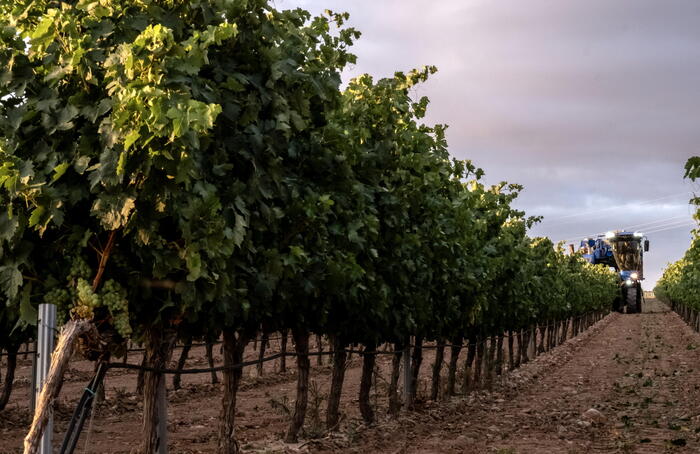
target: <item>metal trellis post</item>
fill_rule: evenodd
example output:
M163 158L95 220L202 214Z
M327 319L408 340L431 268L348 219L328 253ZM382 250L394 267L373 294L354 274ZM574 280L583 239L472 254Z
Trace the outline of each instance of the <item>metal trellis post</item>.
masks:
M56 306L52 304L47 304L43 303L39 304L38 319L38 333L37 344L35 386L34 390L35 402L37 401L45 380L48 375L51 363L51 357L54 347L54 335L56 327ZM52 448L53 418L52 410L50 410L48 421L43 434L39 447L39 454L52 454Z

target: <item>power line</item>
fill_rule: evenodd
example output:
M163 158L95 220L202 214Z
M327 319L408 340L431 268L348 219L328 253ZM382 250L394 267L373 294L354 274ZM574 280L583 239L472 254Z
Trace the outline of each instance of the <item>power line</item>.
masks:
M692 219L689 214L687 215L679 215L636 224L625 225L624 230L629 231L638 231L642 230L663 228L681 223L685 223L691 221ZM566 242L573 241L583 238L596 236L605 234L607 232L599 232L592 234L588 232L578 235L573 235L567 239L561 240ZM649 232L641 232L645 234Z
M632 204L637 205L646 205L653 202L680 196L681 195L692 195L693 193L686 191L656 198L639 201L633 201L609 207L581 212L550 218L544 217L545 221L559 221L565 219L569 219L577 217L600 213L601 212L609 211L627 207ZM547 225L559 225L572 222L576 222L576 220L570 220L572 221L557 222L553 224L549 223Z
M680 221L672 222L665 225L660 225L656 226L645 232L641 232L645 234L645 235L650 234L657 233L680 228L696 226L697 224L696 222L689 220L682 220ZM588 237L597 237L598 235L602 235L606 232L599 232L592 235L588 234L581 235L567 239L559 240L567 243L580 240L580 239Z
M634 224L627 226L627 230L635 230L656 228L662 226L666 223L672 224L681 220L685 221L689 221L693 218L691 216L686 214L687 215L682 215L665 218L638 224ZM670 222L672 220L676 221ZM659 224L661 225L654 225Z
M646 233L657 233L669 230L671 230L684 227L697 227L697 223L693 222L694 223L691 223L664 228L663 228L656 230L652 230Z

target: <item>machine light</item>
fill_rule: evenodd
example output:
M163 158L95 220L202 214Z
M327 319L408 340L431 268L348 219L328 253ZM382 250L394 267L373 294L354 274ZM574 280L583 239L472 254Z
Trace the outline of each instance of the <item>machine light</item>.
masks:
M627 286L631 286L633 285L633 281L631 279L627 279L625 282Z
M643 236L644 235L640 232L634 232L633 236L636 238L642 238Z
M605 234L605 238L608 239L613 238L615 237L615 233L611 231L609 231Z
M638 273L634 272L632 274L631 272L630 278L634 280L638 279Z

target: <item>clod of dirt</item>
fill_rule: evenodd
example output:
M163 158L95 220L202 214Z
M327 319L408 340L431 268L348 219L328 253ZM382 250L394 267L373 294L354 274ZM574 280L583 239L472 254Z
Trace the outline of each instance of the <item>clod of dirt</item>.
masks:
M577 425L583 428L588 428L592 426L592 423L589 421L579 420L578 422L577 420Z
M583 413L582 417L587 420L595 424L601 424L605 423L607 419L600 411L593 408L590 408Z
M459 435L456 439L456 443L463 445L469 445L474 444L477 442L475 438L468 437L464 435Z

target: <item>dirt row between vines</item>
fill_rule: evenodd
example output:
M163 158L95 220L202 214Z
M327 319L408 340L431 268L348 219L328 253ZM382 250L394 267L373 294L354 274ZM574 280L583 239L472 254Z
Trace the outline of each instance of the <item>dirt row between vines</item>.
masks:
M287 373L278 372L279 360L265 362L262 377L255 366L244 368L244 378L238 394L236 421L237 437L244 452L305 452L312 448L310 441L325 436L325 412L331 377L330 356L323 356L319 365L317 356L313 356L308 411L301 443L289 445L280 442L287 428L296 393L296 363L293 357L287 357ZM171 453L209 453L215 451L222 392L219 385L211 384L211 374L181 375L181 389L173 390L172 375L167 375L168 395L168 440ZM134 370L111 369L105 381L106 401L100 404L92 421L86 424L77 452L114 453L128 453L138 447L141 427L142 402L136 391L137 374ZM20 354L14 391L6 409L0 413L0 454L21 452L22 440L30 423L29 402L31 363ZM54 447L59 447L76 404L93 373L93 363L77 358L71 362L55 411ZM341 404L341 433L352 434L363 428L359 411L358 398L362 361L356 353L348 362ZM386 420L387 392L392 355L378 355L376 380L372 390L372 403L377 411L379 420ZM427 396L434 350L425 350L419 383L419 396ZM205 347L193 347L190 352L185 368L208 368ZM280 351L280 336L273 334L265 356L271 356ZM244 361L257 360L260 351L251 342L244 356ZM129 354L128 363L139 364L142 352ZM222 365L220 347L216 344L214 351L216 365ZM181 349L175 349L169 367L175 368ZM319 351L314 335L310 343L310 351ZM287 350L294 351L290 335ZM327 352L329 347L325 342L322 349ZM466 349L459 360L464 360Z
M364 431L353 444L334 448L329 439L325 449L319 447L318 452L453 453L588 453L592 452L629 453L700 452L700 336L685 325L679 317L657 301L649 301L645 313L630 315L612 314L591 331L516 371L497 392L483 393L437 405L420 414L409 415L393 423Z
M294 373L276 374L277 361L266 363L263 377L256 377L255 367L247 369L238 405L237 424L240 443L245 452L383 452L392 453L475 452L527 453L534 452L696 452L700 445L700 404L697 399L700 386L700 372L693 371L700 358L700 337L685 326L675 314L658 312L633 315L611 314L587 332L505 376L492 393L480 392L436 403L424 402L418 412L404 414L396 421L384 416L391 356L379 356L375 403L379 424L367 428L360 421L357 405L361 363L356 356L348 367L341 408L344 418L340 432L325 435L322 424L330 378L330 366L317 366L315 357L305 441L294 446L279 442L288 422L287 409L292 408L296 383ZM173 453L207 453L215 450L221 393L218 385L211 385L209 374L182 376L183 389L168 392L169 445ZM107 396L83 435L77 452L128 453L139 444L141 403L135 392L136 375L133 371L111 370L106 381ZM30 362L20 361L17 385L7 409L0 413L0 452L20 452L21 441L29 422L28 402ZM92 365L84 360L73 362L56 411L55 444L59 443L73 408L92 372ZM422 395L427 394L433 352L426 350L421 383ZM187 367L207 367L203 347L192 349ZM581 415L590 407L601 411L592 421ZM250 345L245 357L252 360L257 354ZM664 307L654 301L647 306L657 312ZM272 341L271 354L278 350L279 341ZM294 371L294 360L288 359L288 370ZM135 353L128 361L135 363L141 358Z

